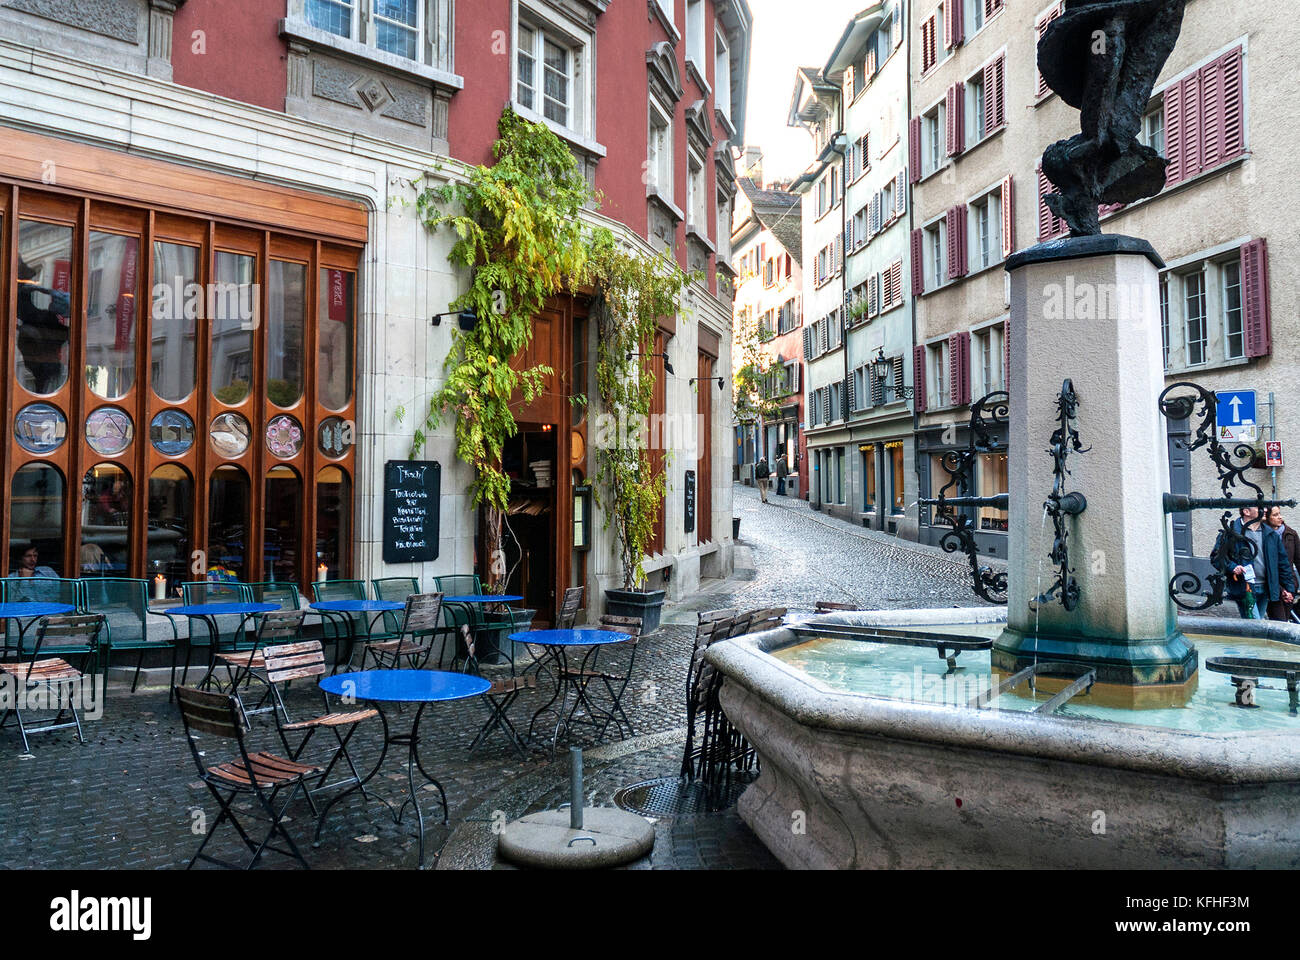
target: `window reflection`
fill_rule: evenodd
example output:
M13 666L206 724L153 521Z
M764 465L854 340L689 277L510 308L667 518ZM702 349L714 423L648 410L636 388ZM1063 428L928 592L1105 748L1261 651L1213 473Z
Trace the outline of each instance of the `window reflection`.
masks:
M246 579L247 530L249 517L250 487L248 475L239 467L225 464L212 472L209 485L209 517L206 579L220 582Z
M204 295L198 278L198 248L159 241L154 244L154 293L152 304L151 343L151 381L155 394L165 400L177 402L189 395L194 389L196 373L196 326L204 308Z
M302 485L298 474L289 467L279 466L271 470L266 477L265 497L264 574L266 580L294 582L298 579L300 531L302 527Z
M346 406L351 398L353 358L353 326L355 302L355 273L336 269L322 269L320 273L321 288L319 297L317 390L319 402L328 409L339 410Z
M213 396L224 404L235 405L240 403L249 396L253 367L253 331L255 327L258 297L255 281L256 260L253 256L218 252L215 259L215 284L209 299L210 361L211 385Z
M63 545L65 489L64 478L58 469L48 464L37 463L24 466L15 472L12 481L10 511L9 569L12 576L62 576L64 569Z
M267 394L272 403L282 407L292 406L302 396L304 327L306 307L306 266L299 263L271 261L268 275L267 356Z
M130 474L115 464L101 464L91 468L83 477L83 497L81 513L81 542L78 561L79 577L126 577L128 569L129 532L132 506L132 484Z
M139 242L137 238L91 231L89 235L85 373L87 386L97 395L106 399L118 399L126 395L135 382L135 350L139 262Z
M189 574L191 548L194 489L191 476L182 466L167 463L155 470L149 479L148 496L147 573L150 579L158 575L165 576L167 583L166 594L172 596L180 583L193 579Z
M317 525L316 564L325 564L328 579L346 578L350 572L348 548L351 542L351 494L349 476L339 467L325 467L316 476L316 519Z
M24 220L19 223L17 318L15 367L18 382L36 394L53 394L67 382L73 276L72 264L73 230L69 227Z

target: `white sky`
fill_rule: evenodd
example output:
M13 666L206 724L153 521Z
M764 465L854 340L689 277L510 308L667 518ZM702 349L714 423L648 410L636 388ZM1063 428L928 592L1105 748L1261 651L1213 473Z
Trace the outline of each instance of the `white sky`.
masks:
M795 79L795 71L800 66L823 66L851 16L872 5L871 0L749 0L753 21L746 123L746 143L764 149L764 177L769 181L800 174L813 159L811 139L804 131L786 125Z

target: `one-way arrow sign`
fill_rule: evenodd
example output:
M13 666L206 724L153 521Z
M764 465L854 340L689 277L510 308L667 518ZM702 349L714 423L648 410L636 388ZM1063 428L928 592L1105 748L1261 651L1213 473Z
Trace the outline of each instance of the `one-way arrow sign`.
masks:
M1217 391L1217 418L1219 429L1219 440L1224 441L1236 441L1253 442L1256 437L1257 409L1256 400L1256 392L1251 390Z

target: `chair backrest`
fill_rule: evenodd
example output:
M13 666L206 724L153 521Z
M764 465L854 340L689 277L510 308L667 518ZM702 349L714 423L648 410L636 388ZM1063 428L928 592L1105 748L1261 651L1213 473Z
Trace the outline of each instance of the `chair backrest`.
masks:
M258 624L257 641L259 647L263 647L268 643L283 642L300 638L305 612L300 610L280 610L265 613L260 616Z
M148 602L148 582L142 579L120 578L96 578L85 583L85 605L89 612L101 614L105 617L105 636L109 644L142 641L148 638L147 612Z
M70 614L42 618L37 627L32 653L33 658L43 655L62 656L74 654L89 654L97 651L100 633L104 623L104 617L99 614Z
M749 620L744 633L753 633L774 628L783 622L787 609L783 607L775 607L771 608L762 608L746 612Z
M204 580L200 581L182 583L182 598L185 605L211 603L249 603L250 595L247 584L237 582Z
M323 647L318 639L293 643L264 647L262 651L268 680L272 685L299 679L321 676L326 673L326 666Z
M556 624L556 629L569 629L573 627L578 613L582 606L585 588L581 586L567 588L564 593Z
M273 603L279 605L282 610L300 610L300 595L296 584L282 581L256 582L245 584L252 603Z
M734 617L738 613L738 608L723 608L711 611L702 611L697 614L697 624L703 624L710 622Z
M415 594L407 597L402 629L403 633L417 635L433 633L441 628L441 614L443 594L439 593Z
M362 580L331 580L333 581L312 582L311 587L314 602L341 600L367 600L366 582Z
M450 596L478 595L484 594L480 578L477 574L467 575L460 575L448 575L434 578L434 582L438 592Z
M242 742L243 728L238 703L235 697L177 685L174 690L186 732L195 731ZM192 739L187 737L200 769L205 768Z
M411 596L420 593L418 579L410 577L392 577L371 580L376 600L405 602ZM401 622L400 615L397 611L387 612L383 614L385 632L395 634L401 630Z
M631 636L634 644L639 639L643 623L643 619L639 617L627 617L605 614L600 618L599 629L622 633Z

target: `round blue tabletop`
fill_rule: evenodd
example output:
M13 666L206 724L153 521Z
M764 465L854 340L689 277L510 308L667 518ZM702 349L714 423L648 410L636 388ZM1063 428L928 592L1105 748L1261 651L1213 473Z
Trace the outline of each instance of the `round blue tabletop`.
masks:
M338 674L323 678L318 686L327 693L341 696L346 695L362 700L388 702L419 702L423 703L458 700L478 696L491 688L489 681L473 675L451 672L401 669L397 670L376 670Z
M185 605L176 607L152 609L150 612L199 617L229 615L247 615L277 611L281 609L280 605L264 603L213 602Z
M0 603L0 619L22 618L58 615L73 612L75 608L71 605L53 602L25 601L14 601L16 602Z
M478 603L511 602L522 600L523 596L513 595L504 595L492 594L490 595L469 595L447 596L443 598L443 602L469 603L474 604Z
M330 612L387 612L405 609L405 603L396 601L352 600L317 601L310 605L312 609Z
M537 644L543 646L569 646L600 645L624 642L632 639L631 635L613 631L577 628L579 629L556 629L527 631L510 634L508 638L514 642Z

